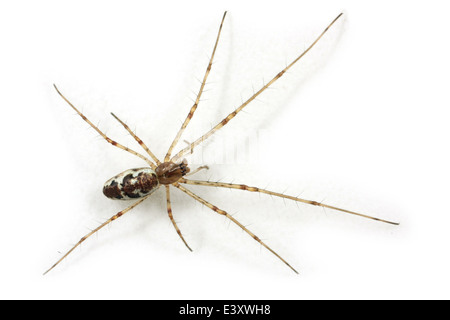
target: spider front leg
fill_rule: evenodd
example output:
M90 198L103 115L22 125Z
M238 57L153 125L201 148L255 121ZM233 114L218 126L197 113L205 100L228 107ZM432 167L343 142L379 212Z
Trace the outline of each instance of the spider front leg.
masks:
M217 182L205 181L194 180L190 180L182 178L179 182L187 184L205 186L218 187L243 190L247 191L263 193L267 194L308 204L322 207L327 208L346 213L382 222L395 225L399 225L399 223L390 221L359 213L321 203L316 201L308 200L279 193L263 189L257 187L253 187L242 184L237 184Z
M342 12L334 19L314 41L313 43L296 58L287 66L277 74L266 84L243 103L220 122L199 138L173 156L171 160L172 162L176 162L180 160L185 154L189 153L193 153L194 148L205 141L217 131L223 127L257 97L273 84L276 81L280 78L295 64L314 47L316 43L320 40L329 29L343 14Z
M186 118L169 148L164 160L166 162L170 161L171 154L174 148L178 142L182 134L186 128L188 124L192 118L196 110L198 105L206 83L206 81L210 72L215 54L218 44L223 24L227 12L225 12L222 19L219 29L218 33L211 57L204 76L203 80L201 84L200 89L194 104L191 108Z
M285 260L278 254L268 246L259 238L248 229L232 216L225 211L213 205L207 201L182 186L178 183L174 183L173 185L196 200L209 208L219 214L223 215L237 225L248 234L256 241L262 245L284 263L297 274L299 273Z
M170 197L170 192L169 185L166 185L166 193L167 209L169 217L177 233L181 239L188 249L192 252L192 250L187 243L181 233L173 217L172 210L171 202Z
M151 194L148 195L142 198L127 208L119 212L106 221L98 227L87 234L79 240L77 244L76 244L65 254L51 267L44 273L44 275L46 274L54 268L70 254L71 252L88 238L107 225L113 221L117 219L141 203L148 198Z

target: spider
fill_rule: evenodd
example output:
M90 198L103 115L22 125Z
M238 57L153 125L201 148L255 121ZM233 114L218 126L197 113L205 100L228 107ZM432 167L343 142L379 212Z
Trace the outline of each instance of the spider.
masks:
M307 204L330 209L398 226L398 223L336 207L320 202L304 199L251 186L240 184L195 180L191 180L186 177L208 167L202 166L191 172L187 162L183 157L188 153L193 153L195 148L201 144L229 122L252 101L269 87L308 52L312 49L328 30L342 15L341 12L308 47L296 58L237 108L203 135L173 156L172 153L193 116L197 108L208 77L210 73L223 25L227 12L225 12L221 21L214 47L196 99L194 103L172 142L162 162L154 155L143 141L120 119L114 113L110 114L121 124L146 152L152 160L141 154L113 140L107 136L96 126L66 98L54 84L54 88L61 97L70 107L102 137L109 143L138 157L145 161L150 166L148 167L130 169L118 174L105 182L103 192L106 197L119 200L136 200L133 204L114 215L96 228L84 236L52 266L43 274L46 274L54 268L87 239L101 229L140 204L152 195L154 191L161 187L165 188L167 208L169 218L180 238L188 249L192 251L184 238L173 217L170 196L170 186L175 187L218 214L224 216L239 227L269 251L293 271L299 273L288 262L230 214L190 191L185 185L194 185L244 190L250 192L258 192Z

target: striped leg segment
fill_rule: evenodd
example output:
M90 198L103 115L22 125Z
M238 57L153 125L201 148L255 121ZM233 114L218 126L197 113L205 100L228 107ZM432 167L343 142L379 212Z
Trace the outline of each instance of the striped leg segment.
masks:
M206 181L190 180L184 178L179 180L180 183L195 185L228 188L243 190L252 192L256 192L263 193L304 203L331 209L342 212L382 222L395 225L399 225L399 223L385 220L378 218L351 211L344 209L339 208L325 204L315 201L307 200L267 190L255 187L251 187L246 185L241 184L237 184L217 182Z
M54 268L72 252L82 243L88 238L107 225L113 221L117 219L141 203L151 195L151 194L142 198L127 208L119 212L106 221L98 227L87 234L79 240L77 244L76 244L65 254L51 267L44 273L44 275L46 274Z
M192 250L187 243L181 233L173 217L171 203L170 196L170 192L169 185L166 185L166 190L167 208L168 214L171 221L177 233L181 239L188 249L192 252Z
M55 84L54 87L59 95L79 114L82 119L86 122L103 137L106 141L114 146L126 151L136 156L137 156L147 162L150 166L154 165L148 158L143 155L136 152L120 144L113 140L108 137L101 131L82 113L60 92L56 86Z
M130 128L121 120L113 113L111 111L111 115L118 121L122 124L122 125L130 134L139 144L150 156L156 163L158 165L161 163L157 157L152 153L146 145ZM154 165L151 167L154 169L157 167Z
M196 110L200 100L202 94L209 74L212 66L213 60L219 40L224 20L227 12L225 12L221 22L216 40L211 57L204 76L203 80L201 84L200 89L194 104L191 108L187 117L178 132L170 147L169 148L164 160L166 162L170 161L171 154L174 148L178 142L182 134L186 128L188 124L192 118Z
M248 229L232 216L225 211L218 208L200 197L184 187L177 183L173 184L173 185L193 198L209 208L217 213L226 217L232 221L253 238L283 262L291 269L298 274L298 272L285 260L273 250L268 246L260 239Z
M224 126L252 101L269 87L285 73L289 69L307 53L322 37L328 30L342 15L342 13L336 17L316 39L309 47L294 60L285 68L281 71L259 90L255 93L246 101L234 111L232 112L225 118L205 134L189 145L191 146L186 147L179 152L172 158L172 162L176 162L180 160L186 153L191 152L196 146L200 144Z

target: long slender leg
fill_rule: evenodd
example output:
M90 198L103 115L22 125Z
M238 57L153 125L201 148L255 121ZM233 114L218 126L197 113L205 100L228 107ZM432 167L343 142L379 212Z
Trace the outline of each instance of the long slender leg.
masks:
M170 190L168 185L166 185L166 190L167 208L168 214L171 221L176 230L177 233L181 239L188 249L192 252L192 250L187 243L181 233L173 217L171 204L170 197Z
M195 185L208 186L246 190L246 191L263 193L296 201L312 205L318 206L335 210L370 219L378 221L395 225L399 225L399 223L389 221L355 212L321 203L316 201L308 200L279 193L255 187L248 186L243 184L237 184L217 182L205 181L193 180L183 179L185 178L179 180L180 183Z
M296 273L298 274L298 272L285 260L273 250L268 246L260 239L232 216L227 213L226 211L222 210L208 202L184 187L177 183L173 184L173 185L193 198L209 208L219 214L223 215L229 219L237 225L254 239L262 245L273 254L283 262Z
M51 267L44 273L44 275L46 274L54 268L63 260L76 248L83 242L92 235L108 224L115 220L141 203L151 195L151 194L142 198L127 208L119 212L106 221L98 227L90 232L80 239L78 243L76 244L63 256Z
M54 83L54 87L59 95L79 114L82 119L86 122L102 136L106 141L114 146L126 151L134 155L139 157L145 161L151 166L154 164L147 158L141 154L138 153L120 144L113 140L108 137L101 131L85 116L61 93L58 89Z
M342 15L342 13L336 17L316 39L309 47L294 60L285 68L281 71L259 90L255 93L246 101L234 111L232 112L225 118L205 134L192 143L191 145L183 149L174 156L171 161L176 162L187 153L192 151L196 146L200 144L224 126L252 101L269 87L285 73L289 69L309 51L322 37L328 30Z
M206 83L206 81L211 69L213 60L219 40L224 20L227 12L225 12L221 22L216 40L211 57L204 76L203 80L201 84L200 89L194 104L191 108L184 122L178 132L170 147L169 148L164 160L165 162L169 161L172 152L174 148L178 142L182 134L186 128L188 124L192 118L196 110L198 105Z
M158 158L154 155L146 145L130 128L121 120L113 113L111 111L111 115L124 126L124 127L133 137L140 145L151 157L156 163L158 165L161 163ZM154 169L156 166L153 165L152 168Z

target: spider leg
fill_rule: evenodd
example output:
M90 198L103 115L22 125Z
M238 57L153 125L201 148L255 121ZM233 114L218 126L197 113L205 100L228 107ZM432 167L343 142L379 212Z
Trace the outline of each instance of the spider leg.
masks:
M190 176L204 169L209 170L209 167L206 165L202 165L204 166L201 166L197 168L191 172L185 175L186 176Z
M190 146L191 144L189 141L185 140L182 141L184 142ZM193 154L193 150L192 149L190 153Z
M248 229L232 216L225 211L218 208L192 192L179 184L175 183L173 185L193 198L209 208L217 213L226 217L232 221L253 238L283 262L291 269L298 274L298 272L285 260L273 250L268 246L260 239Z
M168 185L166 185L166 193L167 205L167 209L169 217L179 236L188 249L192 252L192 250L187 243L183 237L173 217L171 204L170 197L170 190Z
M54 83L54 87L59 95L79 114L82 119L86 122L102 136L106 141L114 146L126 151L134 155L139 157L145 161L151 166L155 165L146 157L120 144L113 140L108 137L101 131L82 113L59 91L55 84Z
M196 110L198 105L206 83L206 81L211 69L213 60L219 40L224 20L227 12L225 12L222 19L219 29L215 44L213 49L211 57L204 76L203 80L201 84L200 89L194 104L191 108L185 120L169 148L164 160L166 162L170 161L171 154L173 150L194 114Z
M113 113L111 111L111 115L124 126L124 127L132 136L140 145L151 157L156 163L158 165L161 163L157 157L152 153L146 145L130 128L121 120ZM154 169L157 167L153 165L152 168Z
M246 101L239 106L236 110L232 112L220 122L205 134L189 145L191 146L186 147L180 151L172 158L171 162L176 162L187 153L192 151L196 146L200 144L228 123L232 119L243 109L259 95L263 92L269 87L277 80L289 69L309 51L322 37L328 30L342 15L342 12L334 19L316 39L313 43L294 60L285 68L276 75L266 84L259 90L255 93Z
M255 187L251 187L246 185L241 184L237 184L217 182L206 181L190 180L182 178L178 182L182 183L194 185L209 186L226 188L244 190L252 192L257 192L292 200L299 202L331 209L338 211L347 213L365 218L374 220L386 223L395 225L399 225L399 223L385 220L355 212L344 209L339 208L325 204L315 201L308 200L279 193Z
M44 275L46 274L54 268L63 260L76 248L88 238L101 229L107 225L135 207L141 203L151 195L151 194L142 198L127 208L119 212L106 221L95 229L90 232L80 239L77 244L76 244L63 256L51 267L44 273Z

